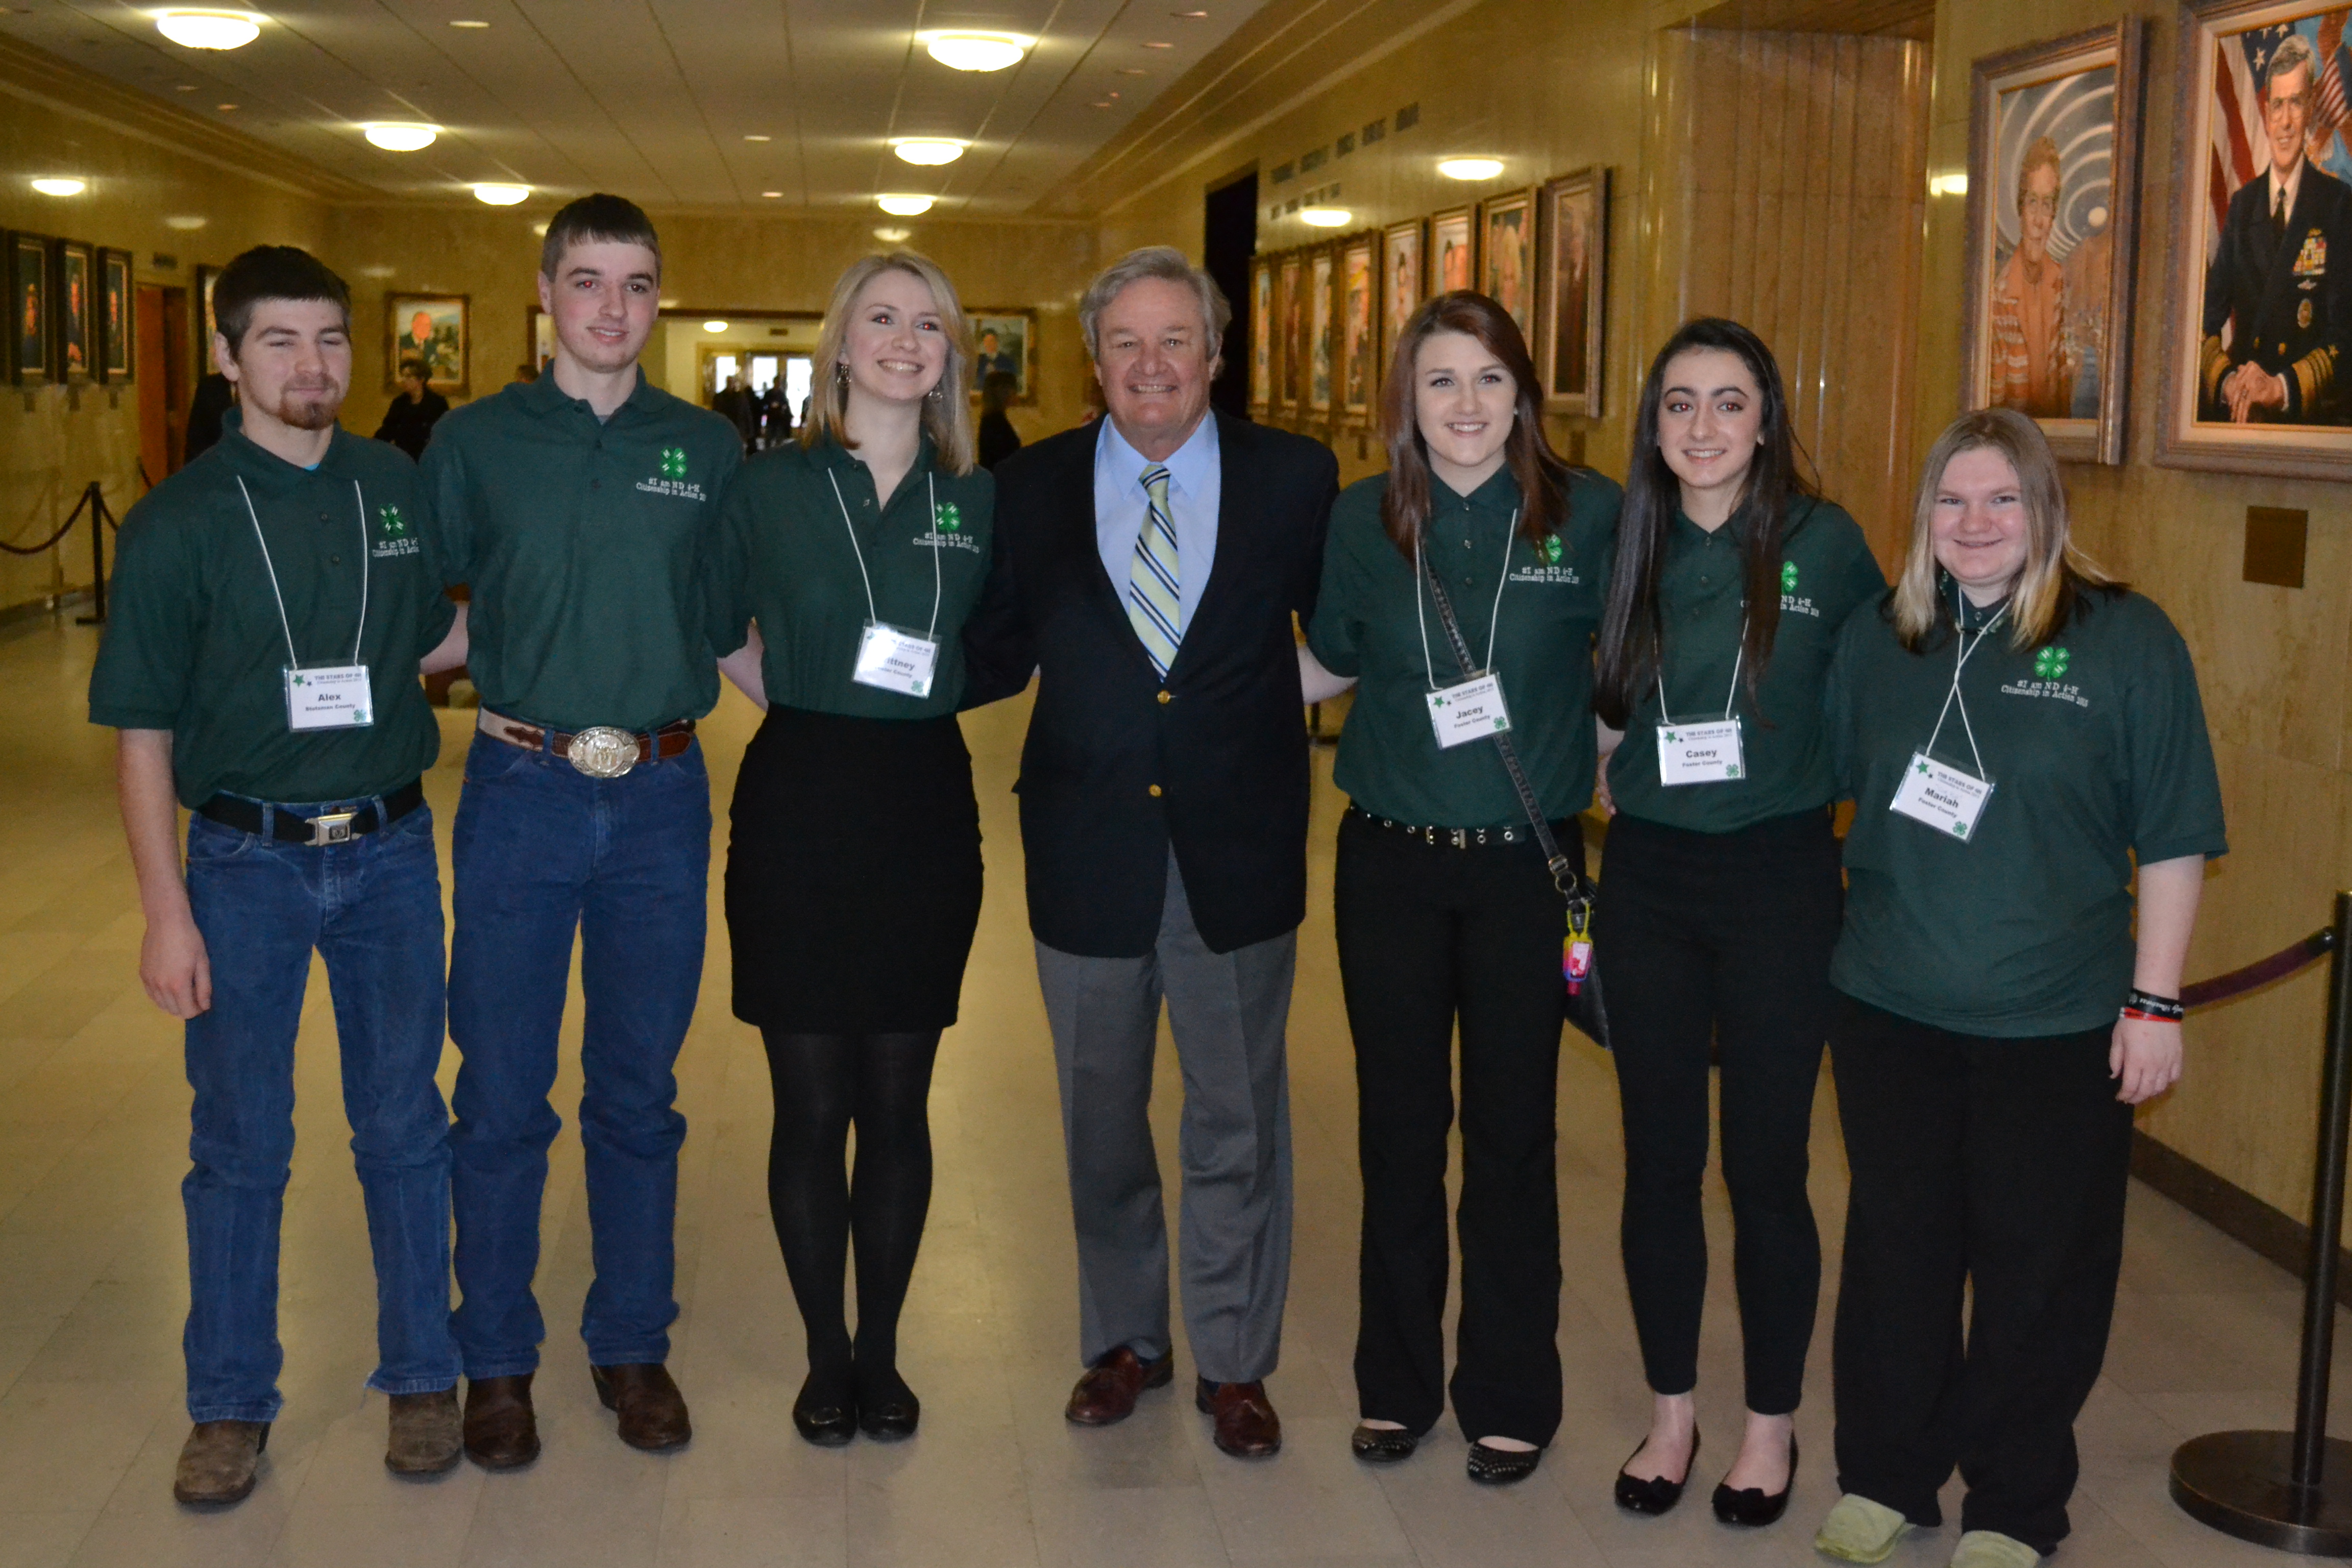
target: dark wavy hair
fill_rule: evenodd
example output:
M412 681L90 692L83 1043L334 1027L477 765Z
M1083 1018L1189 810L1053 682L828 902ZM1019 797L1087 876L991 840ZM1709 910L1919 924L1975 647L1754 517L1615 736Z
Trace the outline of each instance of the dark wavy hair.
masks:
M1392 542L1410 560L1423 536L1431 508L1431 468L1418 422L1415 363L1421 344L1438 332L1460 332L1478 342L1510 373L1516 384L1516 419L1505 445L1505 464L1513 473L1522 498L1518 532L1532 544L1553 533L1565 516L1565 496L1573 470L1550 447L1541 424L1541 384L1515 320L1488 296L1463 289L1438 296L1421 305L1401 331L1382 395L1381 427L1391 462L1382 505L1382 525Z
M1666 463L1659 440L1659 415L1668 365L1685 352L1716 350L1739 357L1755 381L1761 405L1760 438L1727 526L1740 547L1747 623L1741 659L1742 678L1752 703L1772 651L1780 616L1782 538L1792 501L1819 496L1818 484L1801 475L1784 384L1771 351L1752 331L1727 319L1696 318L1682 326L1659 351L1649 370L1637 410L1632 456L1617 538L1617 558L1600 636L1594 710L1610 727L1622 730L1657 675L1662 631L1658 593L1680 497L1680 482Z

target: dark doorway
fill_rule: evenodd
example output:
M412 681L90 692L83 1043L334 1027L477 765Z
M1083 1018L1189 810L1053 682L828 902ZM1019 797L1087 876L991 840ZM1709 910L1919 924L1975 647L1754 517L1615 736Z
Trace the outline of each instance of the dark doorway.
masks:
M136 290L135 317L138 407L141 444L140 462L149 483L158 482L181 467L189 402L187 294L184 289L142 284Z
M1255 168L1209 190L1205 199L1203 258L1205 267L1224 294L1234 312L1224 341L1223 369L1212 387L1212 405L1235 418L1247 418L1249 385L1248 346L1251 341L1249 272L1255 247L1257 175Z

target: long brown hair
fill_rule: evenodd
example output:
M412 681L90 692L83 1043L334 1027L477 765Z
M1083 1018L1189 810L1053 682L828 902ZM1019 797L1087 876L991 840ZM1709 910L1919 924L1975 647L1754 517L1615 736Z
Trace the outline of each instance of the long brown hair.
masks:
M1510 373L1516 384L1515 420L1505 444L1505 463L1516 479L1522 500L1518 533L1531 544L1540 544L1565 519L1565 493L1574 470L1551 449L1541 425L1541 384L1517 322L1493 299L1463 289L1435 297L1417 309L1400 334L1382 395L1381 427L1391 462L1381 511L1384 531L1402 553L1411 560L1423 536L1431 508L1431 470L1418 420L1416 362L1420 346L1437 332L1459 332L1478 341Z

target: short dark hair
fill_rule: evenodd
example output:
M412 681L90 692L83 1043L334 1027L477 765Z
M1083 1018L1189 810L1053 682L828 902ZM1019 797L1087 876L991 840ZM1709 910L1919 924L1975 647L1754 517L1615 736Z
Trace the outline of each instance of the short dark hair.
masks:
M422 379L430 379L422 363L413 358L405 358L400 361L398 374L403 378L413 376Z
M625 198L603 192L577 198L564 206L549 221L543 242L541 262L542 275L553 280L568 248L580 244L611 243L641 245L654 253L657 276L660 268L660 246L653 224L640 206Z
M320 301L332 304L342 312L347 332L350 325L350 289L338 275L305 250L289 246L265 246L250 248L232 259L222 270L214 287L212 302L216 331L228 341L233 355L241 350L243 339L250 329L256 306L265 300Z

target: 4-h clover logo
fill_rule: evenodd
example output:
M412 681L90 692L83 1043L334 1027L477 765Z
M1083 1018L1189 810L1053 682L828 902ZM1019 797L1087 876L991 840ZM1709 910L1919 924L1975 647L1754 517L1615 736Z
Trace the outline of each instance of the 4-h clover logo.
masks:
M2070 651L2063 647L2044 647L2036 654L2033 666L2035 677L2043 680L2058 680L2065 675L2071 660Z
M379 519L382 536L387 540L408 536L409 527L396 504L379 507Z
M1784 594L1792 594L1796 591L1799 581L1799 569L1793 561L1784 562L1780 574L1781 587Z
M1564 553L1561 542L1556 535L1549 535L1545 538L1539 549L1547 565L1557 565Z
M955 503L950 502L937 509L936 519L938 527L951 533L961 529L960 509Z
M682 480L687 477L688 462L686 450L682 447L666 447L660 450L660 468L663 479L673 480Z

